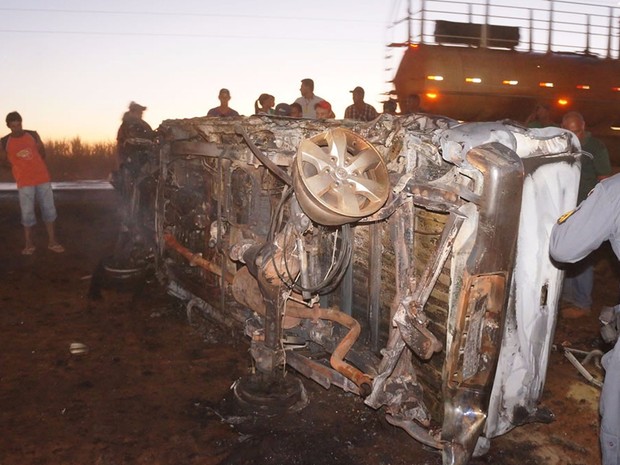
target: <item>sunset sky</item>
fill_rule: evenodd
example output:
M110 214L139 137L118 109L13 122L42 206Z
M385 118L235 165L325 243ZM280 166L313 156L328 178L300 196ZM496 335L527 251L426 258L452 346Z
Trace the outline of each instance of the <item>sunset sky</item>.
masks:
M122 115L131 99L147 106L144 118L155 128L164 119L202 116L219 103L217 97L220 87L229 87L232 97L230 106L246 116L252 114L254 101L263 92L273 94L278 102L293 102L299 95L300 79L310 77L316 81L315 93L331 102L338 117L342 117L346 106L352 103L349 91L359 84L366 89L366 100L380 110L384 92L390 89L385 71L385 44L392 40L386 27L393 6L386 0L297 0L179 0L174 2L158 0L2 0L0 4L3 82L0 92L0 112L3 118L10 111L17 110L23 115L25 127L37 129L44 138L70 138L78 136L87 141L114 139Z
M38 130L44 139L81 138L86 141L112 140L130 101L134 100L148 107L144 117L155 128L165 119L204 116L210 108L218 105L217 94L221 87L229 88L232 96L230 106L246 116L252 114L254 101L263 92L273 94L278 102L292 103L299 95L300 79L310 77L316 81L315 93L331 102L337 117L342 118L346 106L352 103L349 91L359 84L366 89L366 101L380 111L395 70L385 70L397 63L403 49L388 49L385 44L407 40L404 28L387 28L394 20L404 17L407 0L261 0L176 0L1 0L0 5L3 85L0 91L0 112L3 118L10 111L17 110L23 115L25 127ZM524 0L524 4L547 5L546 1ZM617 5L616 0L601 0L598 4ZM390 63L385 58L387 53L394 55Z

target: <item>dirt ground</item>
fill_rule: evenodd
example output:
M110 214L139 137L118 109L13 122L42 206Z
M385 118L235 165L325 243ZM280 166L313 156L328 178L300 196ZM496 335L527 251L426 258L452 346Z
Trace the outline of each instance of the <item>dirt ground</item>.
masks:
M4 245L0 252L0 465L47 464L113 465L126 464L173 465L195 464L380 465L441 465L441 455L416 443L406 433L387 424L382 414L366 407L361 399L334 388L327 391L304 378L311 404L302 411L272 418L253 417L232 408L230 385L251 368L246 338L204 320L188 322L185 309L153 280L140 290L106 289L100 302L87 299L90 277L100 258L110 253L117 228L116 199L114 191L59 191L55 195L59 212L58 235L68 250L62 255L47 250L43 227L36 228L37 251L31 256L21 256L22 240L16 193L0 193L0 234ZM557 417L552 424L528 424L492 441L490 453L470 464L595 465L600 463L598 440L598 389L587 382L557 349L552 355L543 402ZM596 271L595 312L589 319L558 322L555 343L589 351L600 346L597 318L599 306L616 303L618 284L615 262L609 249L603 249ZM86 345L85 353L75 354L69 352L72 342ZM591 364L587 367L600 378L603 374Z

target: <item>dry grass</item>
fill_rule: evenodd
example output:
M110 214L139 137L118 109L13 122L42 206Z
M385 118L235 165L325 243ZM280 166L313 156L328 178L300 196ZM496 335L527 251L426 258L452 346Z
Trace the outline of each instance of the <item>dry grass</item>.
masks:
M109 178L110 172L116 168L116 142L85 143L78 137L70 140L60 140L44 141L47 154L46 162L53 181L100 180ZM12 182L13 178L9 169L2 169L0 173L0 182Z

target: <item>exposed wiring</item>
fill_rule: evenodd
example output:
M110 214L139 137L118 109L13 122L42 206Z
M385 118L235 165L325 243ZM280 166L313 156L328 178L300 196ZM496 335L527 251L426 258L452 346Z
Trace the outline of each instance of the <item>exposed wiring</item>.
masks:
M589 382L597 387L602 388L603 384L600 380L596 379L584 366L587 362L593 359L595 360L595 365L599 366L601 365L596 363L596 362L602 355L602 351L598 350L594 350L590 352L579 351L579 350L568 348L564 348L564 355L584 378ZM573 352L581 354L587 354L583 361L579 362L573 354Z

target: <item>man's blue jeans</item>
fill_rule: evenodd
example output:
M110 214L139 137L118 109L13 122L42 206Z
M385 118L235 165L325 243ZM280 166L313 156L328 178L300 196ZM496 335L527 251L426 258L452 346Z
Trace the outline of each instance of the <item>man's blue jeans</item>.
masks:
M590 309L592 305L592 294L594 278L594 268L592 262L587 258L571 266L566 270L561 297L564 301L568 302L580 308Z

